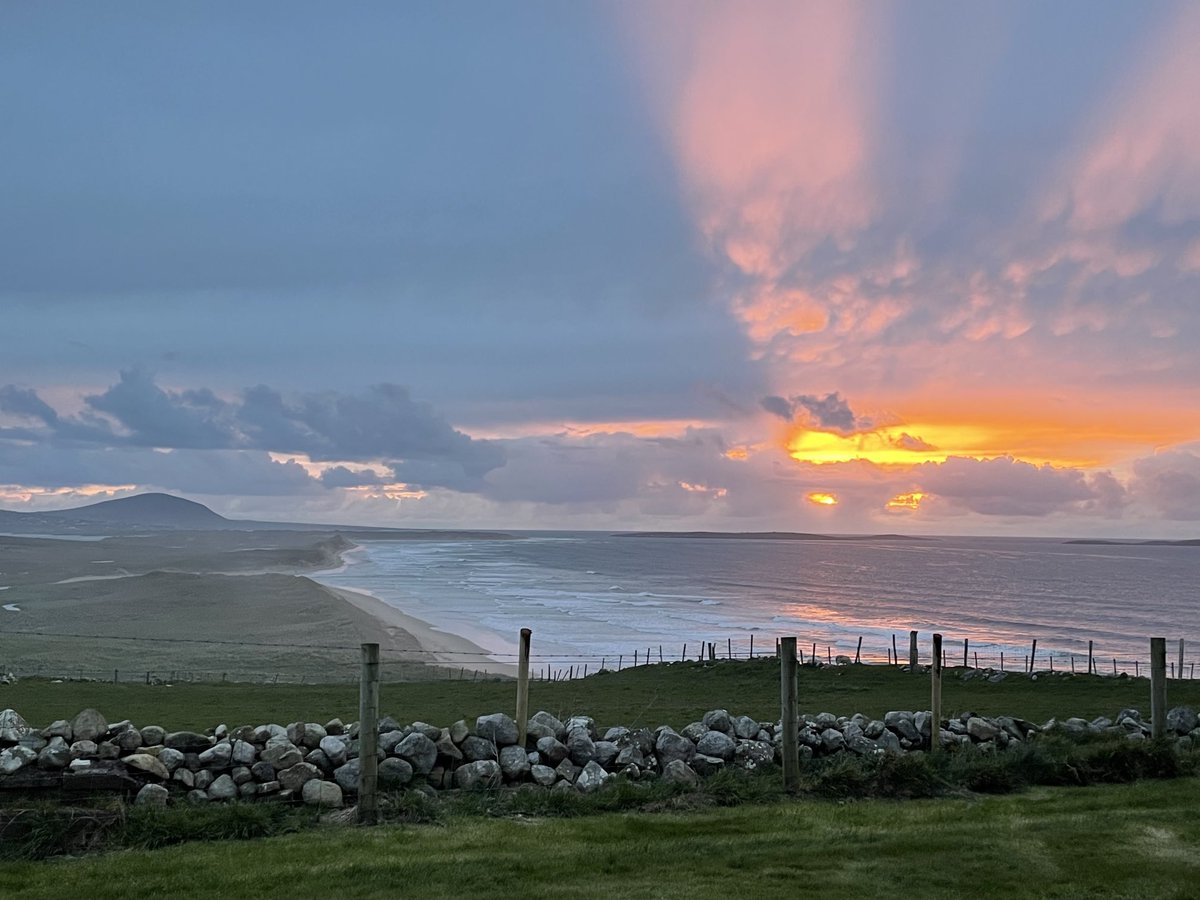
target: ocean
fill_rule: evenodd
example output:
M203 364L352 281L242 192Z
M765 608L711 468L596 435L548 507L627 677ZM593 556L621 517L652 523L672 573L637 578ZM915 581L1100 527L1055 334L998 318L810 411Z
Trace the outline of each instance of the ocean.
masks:
M1038 668L1075 666L1085 672L1088 642L1093 640L1099 671L1133 671L1137 659L1144 673L1150 636L1168 638L1169 659L1175 661L1178 638L1186 638L1189 667L1200 647L1200 546L1075 544L1053 539L955 538L778 541L618 536L600 533L540 533L509 540L363 542L342 570L318 576L326 584L366 591L441 630L468 637L499 661L512 661L521 627L532 628L535 666L610 668L662 654L664 659L696 658L705 642L717 643L717 656L749 654L752 635L755 653L774 652L776 637L795 634L805 654L854 656L861 637L863 661L886 662L894 636L903 662L907 660L909 630L919 631L922 660L927 660L930 633L942 632L950 665L962 663L963 640L969 641L970 663L985 666L1021 667L1036 638Z

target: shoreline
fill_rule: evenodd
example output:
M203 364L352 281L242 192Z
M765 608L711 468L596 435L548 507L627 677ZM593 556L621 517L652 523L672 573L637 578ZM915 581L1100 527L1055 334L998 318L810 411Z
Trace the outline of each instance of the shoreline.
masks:
M412 661L447 667L469 668L490 674L516 678L518 666L514 663L503 663L490 659L490 652L463 636L439 629L427 622L403 611L366 590L333 586L320 580L321 575L345 572L353 563L353 555L364 550L360 543L353 543L335 553L341 565L321 569L306 575L323 589L347 603L377 622L381 630L390 638L397 638L400 631L416 642L422 652Z

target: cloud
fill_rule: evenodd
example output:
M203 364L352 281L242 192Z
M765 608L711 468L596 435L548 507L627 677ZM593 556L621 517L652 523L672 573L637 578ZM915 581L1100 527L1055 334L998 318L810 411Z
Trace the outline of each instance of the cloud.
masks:
M901 434L892 442L898 447L902 449L916 452L919 451L933 451L937 449L935 446L916 436L911 435L906 432Z
M33 391L8 386L0 390L0 402L6 411L38 419L43 427L32 429L0 429L0 438L35 440L52 445L69 442L106 447L133 447L181 450L248 450L304 455L315 461L382 461L408 483L451 487L457 490L479 490L484 474L505 463L503 448L495 442L475 439L451 426L429 404L413 400L405 388L390 384L376 385L359 395L330 392L285 394L263 385L248 389L235 399L224 400L208 389L165 390L143 369L122 370L119 381L102 392L84 397L85 411L78 417L61 417Z
M847 402L836 391L822 396L812 394L798 395L788 398L773 395L762 398L760 404L764 410L789 422L802 412L807 413L812 423L821 429L847 434L871 428L873 423L870 419L857 417Z
M1134 476L1131 487L1138 500L1151 508L1155 514L1170 520L1195 521L1200 519L1200 454L1185 450L1174 450L1162 452L1136 461L1133 466Z
M915 478L922 491L936 495L943 502L961 510L989 516L1024 516L1039 517L1064 512L1115 514L1124 501L1124 491L1108 472L1090 474L1078 469L1064 469L1046 465L1038 466L1008 457L985 459L951 457L943 463L927 463L916 467Z

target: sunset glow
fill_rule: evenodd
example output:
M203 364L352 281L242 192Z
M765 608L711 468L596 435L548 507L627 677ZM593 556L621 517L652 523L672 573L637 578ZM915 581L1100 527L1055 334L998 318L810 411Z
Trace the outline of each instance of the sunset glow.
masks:
M349 16L307 7L276 41L278 13L254 4L234 46L216 19L165 9L160 17L24 3L16 26L0 33L0 77L23 88L5 124L17 136L0 177L14 214L0 217L7 257L0 299L7 341L0 362L0 497L25 510L69 505L71 499L156 489L201 498L220 513L399 526L585 530L820 530L874 534L893 525L927 533L1193 537L1200 521L1200 123L1200 5L1172 0L1142 4L906 4L889 0L676 0L546 5L519 0L473 9L438 3L418 17L386 3ZM322 51L320 90L305 81L312 40ZM116 90L119 84L162 84L164 93Z

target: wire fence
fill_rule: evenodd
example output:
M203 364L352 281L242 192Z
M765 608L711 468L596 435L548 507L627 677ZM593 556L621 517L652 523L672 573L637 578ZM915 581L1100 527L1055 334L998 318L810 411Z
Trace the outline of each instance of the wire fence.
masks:
M152 685L197 682L284 683L326 683L358 680L357 645L101 634L59 631L0 631L0 675ZM609 644L595 653L530 653L530 677L539 681L562 681L588 677L602 672L681 662L715 663L725 660L772 658L778 654L778 639L750 636L705 638L672 644L651 644L614 652ZM1090 674L1115 677L1149 677L1149 651L1143 658L1128 654L1109 655L1093 646L1091 654L1039 648L1035 639L1026 650L972 649L971 639L943 638L943 668L981 674ZM514 677L518 653L392 648L380 652L400 680L484 680ZM859 638L852 652L846 646L799 638L799 662L805 666L865 665L911 666L911 633L897 633L880 649ZM1168 678L1194 679L1196 659L1187 642L1179 638L1177 653L1169 654ZM40 653L35 645L39 642L80 642L80 650L72 654L73 665ZM201 659L224 654L205 668L192 662L161 662L184 647L202 651ZM915 660L921 667L931 665L929 634L918 638ZM103 664L96 658L103 647L123 653L121 660ZM289 667L285 661L299 650L311 655L307 665ZM153 661L129 656L139 648L162 650ZM270 662L256 667L246 662L272 654Z

